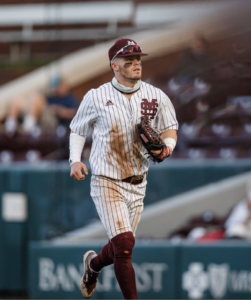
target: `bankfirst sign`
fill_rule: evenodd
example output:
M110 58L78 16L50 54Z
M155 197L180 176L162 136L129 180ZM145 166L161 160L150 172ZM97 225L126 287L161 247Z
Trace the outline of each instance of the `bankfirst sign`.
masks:
M89 246L85 247L78 246L73 247L51 246L53 247L45 246L37 243L30 247L29 296L34 299L42 298L45 299L83 299L79 289L79 284L80 280L83 275L83 266L82 259L85 252L91 249L98 251L102 248ZM174 298L175 294L175 285L173 276L175 269L176 254L174 248L169 248L159 245L156 252L156 246L139 246L135 248L133 259L133 265L135 270L137 289L140 298L151 299ZM123 299L114 273L113 266L108 266L103 269L99 277L94 299Z
M166 242L161 243L136 243L133 256L133 263L135 271L138 294L140 299L251 299L251 244L243 242L223 242L216 244L193 245L181 244L176 246ZM90 249L99 252L103 245L75 246L54 246L50 244L32 243L30 247L29 264L29 296L33 299L83 299L78 286L83 273L83 266L82 262L83 254ZM96 291L93 297L95 299L123 299L114 274L113 266L109 266L103 269L99 277Z

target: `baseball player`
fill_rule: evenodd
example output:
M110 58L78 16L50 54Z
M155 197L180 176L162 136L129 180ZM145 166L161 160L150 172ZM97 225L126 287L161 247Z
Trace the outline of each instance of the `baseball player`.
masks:
M143 115L152 119L152 126L158 129L168 149L166 156L170 156L176 144L178 124L173 106L170 100L160 89L141 81L142 68L141 57L146 55L133 39L119 39L109 50L108 54L114 77L111 82L105 84L96 89L91 89L84 97L77 112L70 125L71 130L70 139L70 153L71 177L79 181L84 180L88 172L86 165L81 162L81 155L89 127L93 126L93 140L90 158L90 162L92 174L91 181L91 195L102 223L108 235L109 241L98 254L91 250L85 253L83 260L85 271L80 283L80 290L85 298L90 298L93 294L96 286L97 278L103 267L114 264L114 271L121 290L125 299L138 299L137 294L134 269L131 262L133 249L135 242L135 234L143 208L143 203L146 187L146 177L149 166L149 161L145 153L146 152L138 136L135 126ZM163 157L162 150L154 150L154 155Z

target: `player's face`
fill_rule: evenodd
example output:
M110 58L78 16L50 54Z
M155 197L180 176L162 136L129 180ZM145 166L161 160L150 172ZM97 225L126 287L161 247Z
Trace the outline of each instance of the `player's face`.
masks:
M141 79L142 74L142 70L141 57L139 56L130 56L122 58L121 59L119 65L118 64L120 76L125 80L136 81L140 79Z

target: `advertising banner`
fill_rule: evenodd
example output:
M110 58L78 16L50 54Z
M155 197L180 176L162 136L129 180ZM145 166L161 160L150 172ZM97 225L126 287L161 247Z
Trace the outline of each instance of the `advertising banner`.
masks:
M246 242L229 242L224 244L212 245L201 245L185 246L181 247L181 273L181 286L179 299L251 299L251 261L250 257L251 251L251 244Z
M83 298L79 289L79 283L83 273L83 266L82 259L85 252L89 250L93 250L97 252L101 250L102 245L82 246L51 246L47 243L47 247L44 243L31 243L29 259L30 263L29 274L29 297L33 299L81 299ZM140 299L174 299L176 295L175 276L176 278L176 254L175 247L165 242L152 245L148 244L140 244L136 245L133 256L133 263L135 271L138 294ZM114 274L113 266L108 266L103 269L99 277L97 287L93 299L123 299Z

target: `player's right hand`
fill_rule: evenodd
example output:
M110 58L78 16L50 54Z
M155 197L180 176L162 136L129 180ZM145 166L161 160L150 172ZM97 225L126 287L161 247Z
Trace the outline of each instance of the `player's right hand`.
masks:
M71 171L70 175L74 180L79 181L83 180L85 179L85 175L88 175L88 170L86 166L86 165L81 162L76 162L71 165Z

